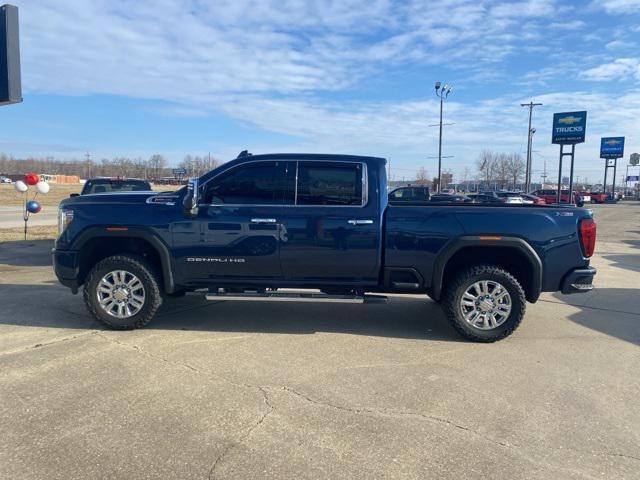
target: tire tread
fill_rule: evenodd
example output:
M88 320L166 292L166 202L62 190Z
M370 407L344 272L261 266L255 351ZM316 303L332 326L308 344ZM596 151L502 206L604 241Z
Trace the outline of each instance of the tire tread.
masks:
M112 329L119 330L130 330L144 327L152 320L162 303L162 298L156 269L145 259L138 255L119 254L105 258L96 264L89 273L84 284L83 293L83 298L86 306L90 313L94 318ZM95 282L95 278L100 270L106 266L114 269L122 269L124 264L132 266L140 270L148 277L145 282L146 300L149 303L143 307L142 314L137 314L133 317L134 321L129 324L116 324L109 320L108 315L103 314L92 300L93 291L89 287Z
M443 298L442 305L447 318L454 328L464 337L475 342L490 343L500 340L512 334L518 327L522 321L525 313L526 305L526 301L525 294L520 284L516 278L506 270L496 265L476 265L459 273L450 284L446 286ZM518 308L515 313L512 309L511 315L516 314L515 318L512 322L511 317L506 321L510 323L509 328L501 330L499 333L492 336L487 336L479 335L472 330L464 328L462 323L464 321L459 314L456 298L459 289L464 287L468 280L479 275L491 275L505 278L517 292L517 302L512 301L513 308Z

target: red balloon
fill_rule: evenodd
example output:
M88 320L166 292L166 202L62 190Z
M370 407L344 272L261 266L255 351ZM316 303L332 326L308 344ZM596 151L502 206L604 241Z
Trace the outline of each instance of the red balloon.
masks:
M24 182L28 185L32 185L30 186L36 185L39 181L39 175L33 172L29 172L24 175Z

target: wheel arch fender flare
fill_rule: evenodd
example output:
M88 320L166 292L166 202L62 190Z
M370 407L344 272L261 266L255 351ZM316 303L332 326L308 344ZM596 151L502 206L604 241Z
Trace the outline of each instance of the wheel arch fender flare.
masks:
M158 255L162 272L164 290L168 293L172 293L176 290L176 285L172 267L172 259L170 251L168 247L160 237L148 229L139 227L129 227L111 230L104 226L95 226L88 228L76 237L70 245L70 250L80 251L91 240L98 238L115 238L140 239L149 243Z
M528 266L531 270L530 282L525 292L528 301L534 302L538 299L542 289L543 273L543 265L539 255L527 241L519 237L513 237L493 235L475 235L473 236L463 236L453 239L445 245L435 260L432 274L431 297L436 300L440 299L442 295L444 275L447 264L455 254L465 248L472 247L476 248L499 247L518 250L528 260Z

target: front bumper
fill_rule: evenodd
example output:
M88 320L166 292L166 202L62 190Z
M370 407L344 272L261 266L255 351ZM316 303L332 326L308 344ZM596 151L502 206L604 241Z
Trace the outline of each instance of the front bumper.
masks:
M587 292L593 289L593 278L598 271L593 267L587 267L572 270L569 274L566 275L562 283L561 292L565 294L582 293Z
M52 261L55 273L61 284L71 289L74 294L78 291L79 284L78 280L79 276L78 257L78 252L67 250L58 250L54 248L52 251Z

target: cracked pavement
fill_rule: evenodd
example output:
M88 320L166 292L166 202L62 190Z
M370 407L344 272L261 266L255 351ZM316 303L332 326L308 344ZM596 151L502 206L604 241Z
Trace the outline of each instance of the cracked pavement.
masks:
M105 331L86 314L81 298L57 284L49 266L48 242L0 243L0 478L41 479L121 478L125 479L370 478L577 478L635 479L640 468L640 410L636 407L640 383L640 204L596 206L599 239L593 264L599 269L596 292L573 296L546 294L536 305L530 305L522 327L510 338L492 345L464 343L445 321L436 304L420 296L393 296L387 305L344 305L207 302L196 296L166 301L157 320L143 330L124 332Z

